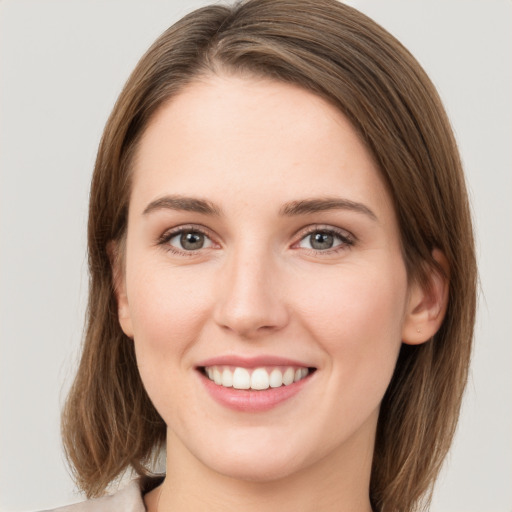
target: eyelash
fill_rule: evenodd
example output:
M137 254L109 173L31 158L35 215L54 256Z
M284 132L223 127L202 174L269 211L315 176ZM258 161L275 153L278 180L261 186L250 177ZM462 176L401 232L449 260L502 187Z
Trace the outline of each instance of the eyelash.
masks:
M298 248L297 246L309 236L315 233L320 233L332 236L341 242L337 246L323 250L310 248L301 248L308 253L316 255L327 255L340 252L353 247L356 241L355 237L346 231L319 225L315 225L297 234L296 236L300 234L299 240L292 245L292 248ZM181 226L165 232L158 238L157 245L164 247L164 249L178 255L193 256L198 254L203 248L196 250L181 250L169 244L170 240L179 235L186 233L197 233L204 236L214 243L207 230L197 225L190 225L186 226Z

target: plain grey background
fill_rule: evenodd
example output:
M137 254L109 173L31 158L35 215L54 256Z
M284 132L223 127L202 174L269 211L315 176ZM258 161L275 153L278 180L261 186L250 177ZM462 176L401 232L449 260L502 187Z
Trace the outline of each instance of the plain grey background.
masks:
M4 512L43 509L80 500L67 471L60 446L59 412L76 365L87 289L85 234L88 189L95 153L104 124L123 83L143 52L161 32L189 10L210 2L186 0L0 0L0 509ZM481 291L472 370L457 437L434 494L433 512L510 512L512 508L512 206L512 2L508 0L355 0L348 2L368 14L399 38L421 62L439 89L453 124L467 173L475 219L480 267Z

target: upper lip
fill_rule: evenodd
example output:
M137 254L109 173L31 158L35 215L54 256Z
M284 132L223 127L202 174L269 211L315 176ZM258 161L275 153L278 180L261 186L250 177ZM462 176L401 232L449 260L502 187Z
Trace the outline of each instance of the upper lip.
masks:
M268 355L262 355L250 357L246 357L234 355L222 355L207 359L198 363L196 367L227 366L231 366L247 368L255 368L267 366L287 366L311 368L311 365L300 361L288 358Z

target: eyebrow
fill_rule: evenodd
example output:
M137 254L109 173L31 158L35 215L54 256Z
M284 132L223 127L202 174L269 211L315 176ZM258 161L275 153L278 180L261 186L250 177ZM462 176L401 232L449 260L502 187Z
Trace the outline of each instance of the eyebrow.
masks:
M154 211L167 209L171 210L195 212L207 215L220 216L222 211L211 202L203 199L174 195L170 195L159 198L153 201L147 206L143 212L143 216Z
M314 198L298 200L285 203L279 210L279 215L288 217L293 216L306 215L324 211L337 210L348 210L363 214L376 221L377 217L373 211L365 205L361 203L342 198L325 197L327 198ZM143 211L143 215L160 210L188 211L213 216L221 216L223 211L213 203L207 200L177 195L169 195L157 199L151 202Z
M280 215L288 216L305 215L324 211L335 210L348 210L363 214L369 217L374 221L378 221L376 214L369 208L365 205L361 203L342 198L332 197L327 197L325 198L315 198L293 201L285 204L280 210Z

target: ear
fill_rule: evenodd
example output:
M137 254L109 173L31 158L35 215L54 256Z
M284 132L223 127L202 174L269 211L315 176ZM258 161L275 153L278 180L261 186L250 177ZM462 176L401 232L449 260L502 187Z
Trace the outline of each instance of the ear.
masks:
M114 292L116 297L118 312L118 317L120 325L123 331L129 338L133 338L133 328L131 320L130 311L126 290L126 286L124 266L124 262L125 242L110 241L107 246L107 250L109 257L112 270Z
M406 314L402 329L402 341L407 344L414 345L423 343L431 339L439 329L444 318L448 304L449 284L449 267L445 256L440 250L434 249L432 256L444 272L440 272L437 268L432 267L426 283L413 282L410 286Z

